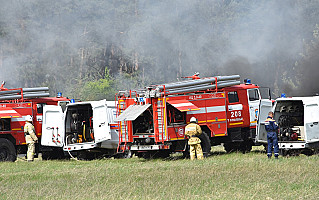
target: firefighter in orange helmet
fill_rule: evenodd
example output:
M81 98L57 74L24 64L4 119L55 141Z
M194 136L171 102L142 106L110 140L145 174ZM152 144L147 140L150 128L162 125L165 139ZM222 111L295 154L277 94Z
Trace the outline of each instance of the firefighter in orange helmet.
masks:
M190 159L193 160L196 158L196 154L197 155L197 159L202 160L203 158L203 154L202 150L201 145L200 146L201 140L196 136L198 136L202 134L202 131L200 127L196 122L197 121L195 117L192 117L190 120L190 124L188 124L185 128L185 135L188 136L189 140L188 139L188 144L190 147Z
M33 116L29 115L27 116L26 117L26 122L24 127L25 139L28 146L27 157L27 161L30 162L34 160L35 148L35 144L38 140L37 135L36 137L35 129L32 123L32 117Z

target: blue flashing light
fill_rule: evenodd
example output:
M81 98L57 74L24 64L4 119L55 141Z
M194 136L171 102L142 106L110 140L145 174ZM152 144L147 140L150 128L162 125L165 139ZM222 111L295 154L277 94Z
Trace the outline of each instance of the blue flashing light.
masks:
M62 97L62 93L60 92L58 92L57 95L58 98Z
M249 79L245 79L245 84L251 84L251 80Z
M71 99L70 103L75 103L75 99Z
M145 99L143 97L139 97L138 101L141 102L145 102Z
M286 98L286 94L285 93L281 93L281 98Z

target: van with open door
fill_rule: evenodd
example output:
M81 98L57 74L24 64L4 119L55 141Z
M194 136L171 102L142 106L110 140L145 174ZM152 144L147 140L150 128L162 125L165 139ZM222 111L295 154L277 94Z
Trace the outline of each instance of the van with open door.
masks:
M308 155L311 155L319 150L319 96L314 96L312 97L300 97L282 98L278 98L273 106L271 102L262 101L260 111L257 132L257 142L267 144L267 133L265 129L265 122L267 115L269 111L274 111L274 118L279 126L278 138L279 148L282 155L298 155L301 153Z
M102 100L100 101L92 101L71 103L67 105L65 110L58 106L44 106L43 115L42 138L41 144L44 146L49 146L53 148L63 148L65 154L69 154L71 156L76 156L80 159L92 159L107 156L112 156L116 154L118 145L117 123L113 123L116 116L116 106L115 101L110 101ZM44 152L43 158L53 157L56 155L47 155Z

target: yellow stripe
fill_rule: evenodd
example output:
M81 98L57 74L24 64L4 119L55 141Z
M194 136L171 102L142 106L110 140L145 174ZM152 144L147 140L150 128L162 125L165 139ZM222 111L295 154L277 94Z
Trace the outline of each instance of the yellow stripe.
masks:
M199 110L201 109L187 109L185 110L180 110L181 112L188 111L192 111Z
M20 128L14 128L16 129L11 129L15 131L18 130L23 130Z
M251 121L253 122L249 122L252 123L257 123L257 121Z
M21 116L2 116L4 117L0 117L3 118L19 118Z
M225 134L223 133L221 134L216 134L213 136L225 136Z
M226 119L218 119L217 121L215 120L199 121L197 122L199 123L212 122L217 122L226 121Z
M217 120L218 122L222 121L226 121L226 119L219 119ZM216 120L207 120L207 122L216 122Z
M184 139L184 137L179 137L181 138L172 138L169 140L177 140Z
M228 125L239 125L243 124L243 122L240 122L236 123L231 123Z

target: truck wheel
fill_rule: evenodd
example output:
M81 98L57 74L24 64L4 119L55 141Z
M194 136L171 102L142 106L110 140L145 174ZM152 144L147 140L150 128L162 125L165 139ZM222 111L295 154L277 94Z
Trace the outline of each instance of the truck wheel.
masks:
M310 149L304 149L306 150L302 151L303 154L307 156L311 156L314 155L314 150Z
M208 157L211 151L211 145L210 140L206 132L202 132L202 134L197 137L199 137L201 141L201 145L204 157Z
M55 160L67 158L67 157L64 156L64 154L63 150L59 150L55 149L52 151L43 151L42 154L42 160Z
M0 161L9 161L14 162L17 158L16 150L14 145L13 144L13 143L6 139L2 138L0 138Z
M245 141L240 144L240 149L242 152L243 153L247 153L251 151L252 149L253 144L252 143L251 141Z
M114 158L122 159L131 158L133 156L133 152L129 150L127 150L122 153L118 153L114 155Z
M77 156L77 158L78 160L89 161L96 159L97 159L97 155L94 153L84 151L80 151Z
M234 152L238 150L237 149L234 143L228 142L230 143L224 143L223 147L224 145L224 150L228 153Z
M182 152L183 154L182 158L185 159L185 158L188 159L190 158L190 154L189 149L190 148L188 144L188 140L186 140L186 145L185 143L186 147L185 145L185 150Z
M139 158L150 159L151 157L151 153L149 152L139 152L134 154Z
M162 150L155 152L152 154L151 153L151 158L166 158L170 156L170 151Z

